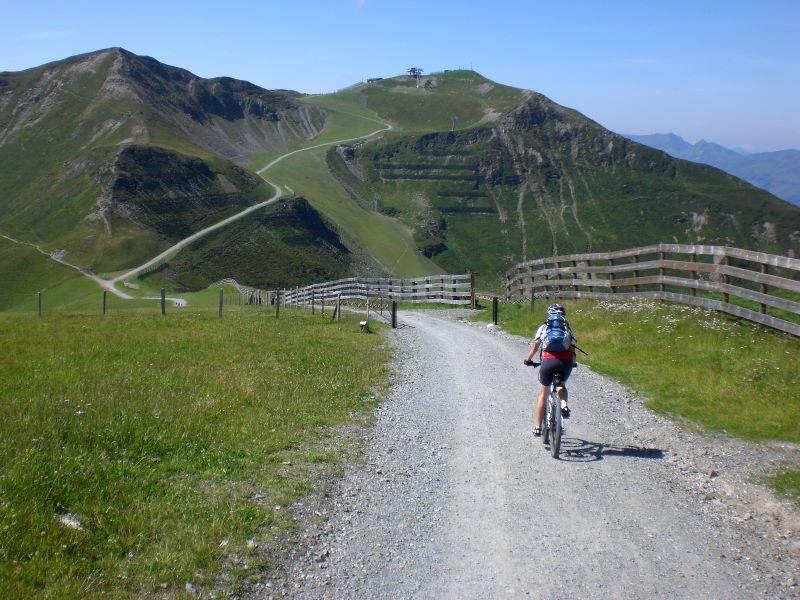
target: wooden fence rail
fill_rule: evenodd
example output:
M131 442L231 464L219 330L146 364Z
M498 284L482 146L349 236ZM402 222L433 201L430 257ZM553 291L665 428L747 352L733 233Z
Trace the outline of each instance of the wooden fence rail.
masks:
M343 300L366 300L381 298L409 303L440 303L456 305L471 305L474 301L474 276L470 273L457 275L437 275L403 279L383 278L350 278L329 282L316 284L285 291L285 304L310 304L314 301L334 301L337 297Z
M506 300L524 300L539 297L611 299L644 297L693 305L720 311L800 336L800 324L780 317L800 314L800 259L722 246L660 244L612 252L568 255L537 259L520 263L506 273ZM779 314L767 314L770 309Z

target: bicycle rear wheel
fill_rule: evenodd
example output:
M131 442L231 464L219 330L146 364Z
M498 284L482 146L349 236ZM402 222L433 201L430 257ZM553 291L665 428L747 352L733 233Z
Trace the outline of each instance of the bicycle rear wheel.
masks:
M545 406L545 412L542 424L542 441L545 446L549 444L552 427L551 407L548 399Z
M549 415L546 411L542 424L542 441L545 446L549 443L550 433L550 422Z
M562 432L562 416L561 403L558 395L555 391L551 393L550 406L552 411L553 421L550 433L551 441L550 439L551 453L552 457L558 459L559 457L560 447Z

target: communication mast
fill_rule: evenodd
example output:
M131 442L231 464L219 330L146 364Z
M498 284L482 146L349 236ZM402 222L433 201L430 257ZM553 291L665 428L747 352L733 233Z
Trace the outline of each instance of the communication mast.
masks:
M419 88L420 86L420 82L423 71L423 69L418 67L413 67L406 69L409 76L416 79L416 87Z

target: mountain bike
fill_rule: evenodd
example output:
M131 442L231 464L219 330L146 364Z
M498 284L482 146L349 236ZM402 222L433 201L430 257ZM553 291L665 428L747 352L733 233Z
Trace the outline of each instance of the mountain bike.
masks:
M542 425L542 440L545 445L550 445L551 457L558 459L560 450L561 439L564 428L561 404L558 389L561 384L561 373L554 373L549 392L546 399L545 412Z
M543 417L543 421L540 425L542 429L541 435L543 443L550 446L551 454L554 458L559 458L561 438L564 431L564 427L561 403L558 390L562 383L562 374L555 371L545 403L545 412ZM531 362L524 363L535 368L539 367L541 363L531 361Z

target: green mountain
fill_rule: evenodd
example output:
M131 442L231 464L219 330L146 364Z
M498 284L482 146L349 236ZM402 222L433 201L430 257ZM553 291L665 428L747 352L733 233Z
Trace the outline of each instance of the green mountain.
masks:
M0 73L0 234L54 252L73 265L107 275L140 265L181 239L241 210L272 198L274 191L254 171L296 149L264 174L290 195L196 241L147 278L173 289L195 289L227 276L259 287L284 287L355 274L415 275L439 271L477 271L480 286L498 289L504 272L518 261L556 253L608 250L658 242L723 244L796 255L800 249L800 209L721 171L681 160L624 138L534 92L499 85L471 71L447 71L417 80L403 76L358 85L336 94L308 97L293 92L269 91L229 78L206 79L117 48L71 58L19 73ZM0 275L38 290L57 279L12 276L32 248L3 239L3 251L16 257L0 267ZM393 129L359 142L340 142L377 131L390 122Z
M225 78L207 80L119 48L75 57L19 73L0 73L0 232L55 253L74 264L96 272L111 272L136 266L195 231L272 196L274 192L261 178L243 167L247 156L257 152L277 152L317 136L326 119L321 109L299 102L295 93L266 91L246 82Z
M419 249L449 272L470 268L478 271L485 285L496 287L506 269L518 261L557 254L608 250L660 242L723 244L796 255L800 248L800 209L715 168L680 160L611 132L577 112L561 106L539 94L500 86L473 72L457 71L432 75L418 88L410 78L398 78L360 86L354 92L361 103L398 122L401 130L369 144L331 150L328 162L357 201L397 218L414 229Z

